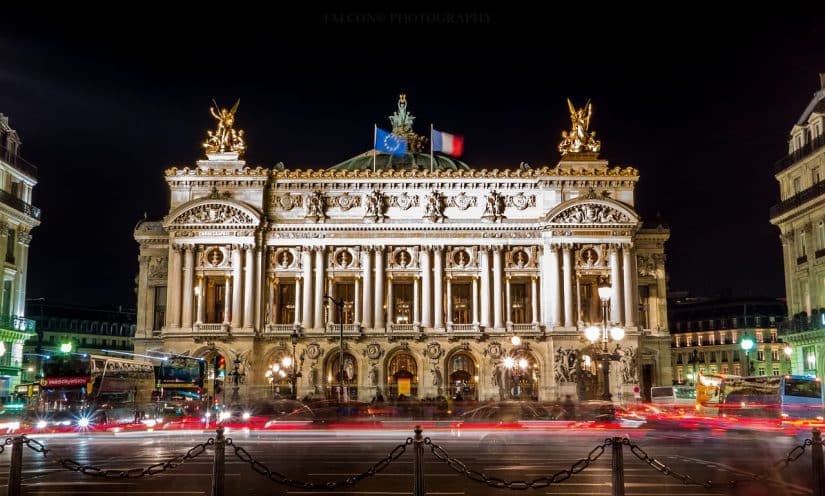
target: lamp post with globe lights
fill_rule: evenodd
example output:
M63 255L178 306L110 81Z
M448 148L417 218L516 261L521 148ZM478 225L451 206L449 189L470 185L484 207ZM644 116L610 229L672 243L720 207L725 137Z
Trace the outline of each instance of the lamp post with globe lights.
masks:
M786 356L788 363L788 374L791 375L792 373L792 360L791 362L793 351L792 347L788 345L786 345L783 350L783 351Z
M511 398L520 396L520 394L513 394L513 376L515 375L521 377L525 374L530 364L528 360L524 357L518 358L515 352L515 348L521 345L522 341L520 337L513 335L510 340L514 348L503 360L502 363L504 370L506 370L506 376L505 387L507 391L507 397Z
M744 376L750 376L750 369L749 354L750 350L754 347L754 341L750 338L743 338L740 344L741 348L745 351L746 356L745 365L745 371Z
M621 341L624 337L624 329L620 327L610 325L608 317L608 304L612 294L612 288L607 283L601 283L598 288L598 292L602 305L602 321L600 326L590 326L585 329L585 337L595 345L599 340L601 343L601 349L593 356L596 360L602 362L603 374L603 390L602 399L606 401L612 401L612 396L610 389L610 365L611 361L619 361L621 358L617 352L610 353L608 349L608 343L611 339L614 341Z

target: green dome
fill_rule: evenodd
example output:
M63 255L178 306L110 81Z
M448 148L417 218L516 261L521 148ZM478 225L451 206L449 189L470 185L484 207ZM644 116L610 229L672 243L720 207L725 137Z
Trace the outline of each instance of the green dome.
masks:
M375 170L429 170L431 166L429 154L412 152L401 156L396 156L386 153L378 152L375 158ZM369 151L332 166L328 170L373 170L373 157L374 151ZM470 170L469 166L462 161L448 156L435 153L433 156L432 165L433 170Z

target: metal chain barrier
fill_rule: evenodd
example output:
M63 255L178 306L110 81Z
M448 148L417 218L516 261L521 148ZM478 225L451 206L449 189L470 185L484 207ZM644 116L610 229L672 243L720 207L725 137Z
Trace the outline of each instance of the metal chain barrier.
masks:
M13 438L8 437L10 438L6 438L4 442L1 444L0 445L0 454L4 453L5 449L5 445L6 446L12 445L13 439Z
M686 485L696 485L704 487L706 489L712 488L712 481L698 482L688 475L677 472L660 461L648 455L641 447L636 444L631 442L629 438L623 438L623 444L629 446L631 451L636 457L664 475L672 477L679 480Z
M214 438L209 438L206 442L195 445L184 454L144 468L135 468L126 470L120 469L105 469L80 463L68 458L56 458L51 454L53 450L47 448L41 442L23 435L22 439L24 444L33 451L43 454L44 457L68 470L92 476L108 478L138 478L150 475L155 475L176 468L185 462L196 458L202 454L210 447L215 444Z
M553 484L557 484L569 479L572 475L580 473L592 463L601 457L606 447L612 445L613 441L609 439L592 449L586 458L582 458L573 464L570 468L557 472L550 476L543 476L530 481L520 480L506 481L500 478L488 476L484 473L469 468L461 460L451 457L442 447L432 442L428 436L423 442L429 446L433 455L439 460L447 464L449 468L475 482L483 483L492 488L520 490L545 488Z
M355 485L363 479L376 475L400 457L413 442L413 438L407 438L405 442L397 446L385 457L360 474L353 475L343 480L317 483L291 479L281 473L271 469L259 461L254 459L250 453L242 447L235 444L231 438L226 438L226 444L234 449L235 455L242 461L249 464L252 470L266 477L275 483L290 487L302 489L332 489L345 486L350 487Z
M782 458L772 464L773 472L779 472L784 470L793 462L797 460L804 455L806 448L815 444L811 439L805 439L802 444L798 445L793 448ZM742 483L749 484L759 482L766 483L783 484L783 481L768 479L769 475L757 474L745 479L735 479L728 482L728 486L732 488Z

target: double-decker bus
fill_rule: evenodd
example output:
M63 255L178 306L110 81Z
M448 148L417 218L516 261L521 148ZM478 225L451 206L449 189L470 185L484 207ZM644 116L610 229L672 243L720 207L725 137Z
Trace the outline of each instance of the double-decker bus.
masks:
M44 376L40 382L40 404L37 412L41 422L85 428L94 423L126 423L139 421L148 416L154 416L154 406L152 402L152 394L155 388L153 363L145 361L98 355L68 353L53 355L43 363Z
M820 379L806 376L785 375L777 376L724 377L720 386L720 414L742 417L789 420L822 420L825 415L823 401L823 385Z
M204 387L205 363L203 359L191 357L171 356L164 358L155 368L157 387L154 397L159 406L158 411L159 416L163 417L187 415L200 415L204 408L207 394Z

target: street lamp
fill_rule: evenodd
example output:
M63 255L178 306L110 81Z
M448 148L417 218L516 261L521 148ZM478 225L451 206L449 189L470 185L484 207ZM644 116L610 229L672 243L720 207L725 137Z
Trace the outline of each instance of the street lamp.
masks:
M751 349L752 349L754 345L754 341L749 338L743 338L741 342L741 348L745 351L746 355L745 366L745 376L748 376L750 374L749 353Z
M791 358L793 353L793 349L788 345L786 345L783 350L785 355L786 355L788 362L788 375L792 374L792 363Z
M343 316L344 300L342 299L337 300L328 295L324 295L324 299L329 299L337 308L338 313L339 331L339 390L339 401L348 399L348 395L344 395L344 389L343 385L344 377L344 356L343 333Z
M609 384L610 364L611 361L619 361L621 357L615 352L610 354L607 345L611 337L615 341L623 340L624 335L624 331L621 327L609 326L608 315L608 303L612 295L612 289L608 284L602 283L598 288L598 293L602 303L602 321L601 326L590 326L585 329L585 335L588 340L595 344L601 338L601 350L595 354L594 358L603 363L603 379L604 387L602 399L606 401L611 401L612 397Z
M297 379L300 375L300 372L297 372L296 368L297 366L296 347L298 340L298 336L297 332L293 331L291 335L291 341L293 349L291 360L292 371L291 374L292 398L293 400L297 400Z
M245 378L245 374L239 370L240 363L240 359L237 355L234 360L234 368L230 375L232 378L233 387L233 391L231 397L231 402L237 402L239 399L239 395L238 393L240 384L244 382Z

